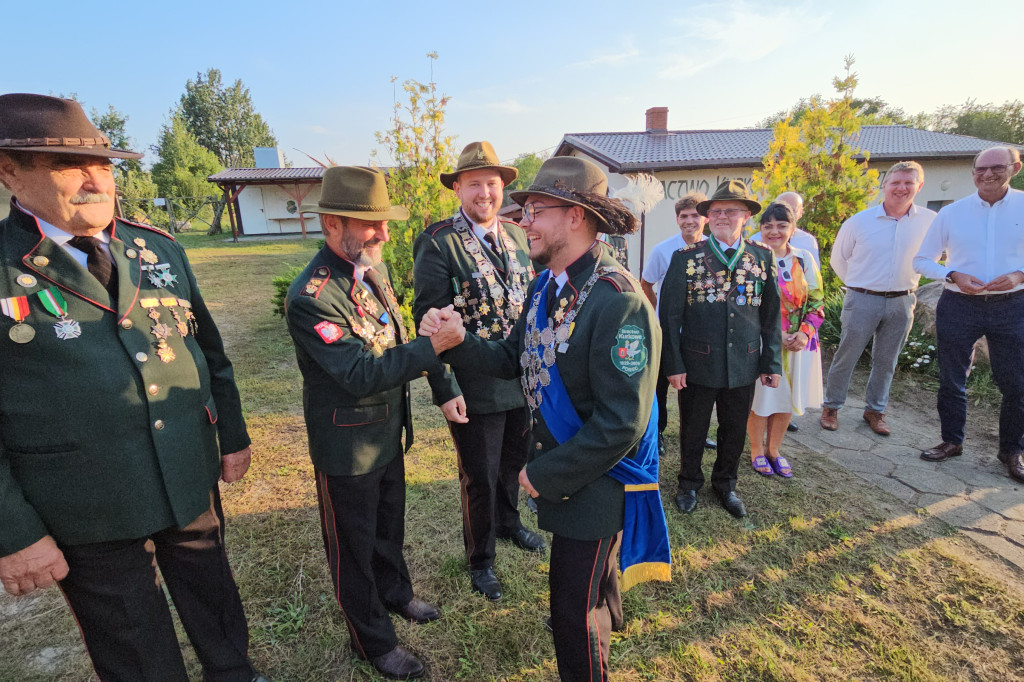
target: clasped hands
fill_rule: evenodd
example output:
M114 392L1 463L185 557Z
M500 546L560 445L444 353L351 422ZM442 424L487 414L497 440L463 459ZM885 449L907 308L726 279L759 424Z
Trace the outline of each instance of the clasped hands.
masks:
M421 319L418 332L420 336L429 337L435 354L439 355L445 351L459 345L465 339L465 328L460 314L454 312L454 305L449 305L442 309L431 308Z
M1024 282L1024 273L1018 270L1001 275L986 283L971 275L959 271L951 273L951 278L962 292L968 294L981 294L985 292L996 292L1007 291Z

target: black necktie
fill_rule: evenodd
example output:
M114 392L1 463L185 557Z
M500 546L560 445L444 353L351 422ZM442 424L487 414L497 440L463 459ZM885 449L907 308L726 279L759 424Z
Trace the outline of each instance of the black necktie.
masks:
M112 299L116 299L117 289L117 277L110 256L102 246L100 240L93 237L76 236L68 242L71 246L87 254L87 270L105 287Z
M547 291L547 297L546 316L551 317L556 307L557 293L559 287L555 278L550 276L549 282L546 287Z
M726 256L727 260L731 260L734 255L735 255L737 249L729 247L731 248L727 248L724 252L725 257Z
M504 254L499 248L495 233L487 232L484 237L491 249L497 257L499 265L503 271L506 269L507 265Z

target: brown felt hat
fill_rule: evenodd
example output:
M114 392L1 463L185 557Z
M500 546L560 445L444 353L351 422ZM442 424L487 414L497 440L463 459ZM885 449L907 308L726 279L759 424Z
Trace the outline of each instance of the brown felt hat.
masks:
M138 159L142 157L142 153L112 148L110 141L87 117L80 104L73 100L34 94L12 93L0 95L0 150L73 154L110 158Z
M487 169L493 169L498 172L506 187L518 177L518 168L501 165L492 145L487 140L478 142L472 142L465 147L460 155L457 166L453 172L440 174L440 181L446 188L453 189L453 185L458 179L459 174L467 171Z
M761 204L753 199L746 184L739 180L729 180L721 183L717 188L711 198L697 204L696 210L700 216L707 217L707 213L712 203L720 201L736 201L744 203L752 215L761 212Z
M333 166L326 170L323 177L320 200L317 204L307 204L302 206L301 211L322 214L329 214L366 220L407 220L410 212L403 206L391 204L384 173L372 168L357 166Z
M608 187L607 178L599 166L583 158L567 156L548 158L542 165L529 188L512 192L510 196L517 204L524 205L527 198L532 195L542 195L552 197L569 204L579 206L593 215L598 221L598 229L603 232L614 232L603 215L599 213L585 195L607 197Z

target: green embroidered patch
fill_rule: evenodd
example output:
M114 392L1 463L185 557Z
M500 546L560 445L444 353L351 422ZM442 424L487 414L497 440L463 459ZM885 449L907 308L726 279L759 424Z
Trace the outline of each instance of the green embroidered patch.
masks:
M617 344L611 350L611 356L614 366L628 376L632 376L646 367L648 359L648 351L646 347L644 330L634 325L625 325L618 330L616 337Z

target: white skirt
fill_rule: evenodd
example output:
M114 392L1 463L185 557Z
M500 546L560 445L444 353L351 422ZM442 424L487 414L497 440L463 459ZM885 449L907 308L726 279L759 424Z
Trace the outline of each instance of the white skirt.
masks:
M762 385L758 379L755 385L755 392L751 410L760 417L768 417L774 414L791 412L797 415L803 415L806 408L819 408L823 400L823 382L820 346L813 351L802 350L794 353L784 350L784 364L789 363L790 369L788 375L784 372L778 388L769 388Z

